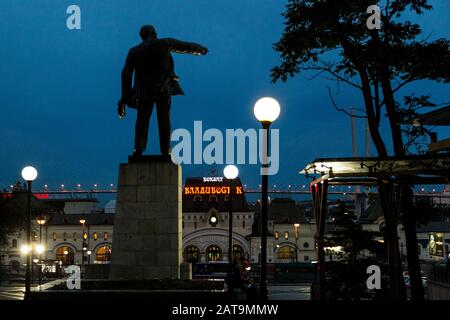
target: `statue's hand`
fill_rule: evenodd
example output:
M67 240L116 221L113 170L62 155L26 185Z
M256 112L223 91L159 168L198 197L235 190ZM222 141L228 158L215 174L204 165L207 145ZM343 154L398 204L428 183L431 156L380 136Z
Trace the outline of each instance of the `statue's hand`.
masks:
M117 113L118 113L119 118L124 118L126 114L125 110L126 104L122 102L119 102L118 105Z

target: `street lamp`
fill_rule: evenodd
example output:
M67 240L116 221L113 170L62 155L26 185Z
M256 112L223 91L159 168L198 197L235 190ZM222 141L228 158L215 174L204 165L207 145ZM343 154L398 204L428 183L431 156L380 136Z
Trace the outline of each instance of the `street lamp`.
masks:
M257 101L254 107L254 114L257 120L262 123L263 131L263 158L262 165L261 210L261 263L260 286L260 292L262 300L267 300L268 296L267 285L267 232L268 192L268 162L269 140L269 128L272 122L276 120L280 113L280 105L276 100L270 97L263 97Z
M38 172L34 167L30 166L26 166L21 173L23 179L27 182L28 188L27 214L27 237L28 247L31 248L31 198L32 182L37 178ZM26 282L25 280L25 299L28 299L31 289L31 277L32 257L31 250L29 250L27 257Z
M83 276L84 266L84 260L85 254L84 254L86 246L85 248L85 226L86 220L84 219L80 219L79 221L82 226L82 252L81 269L81 277Z
M92 253L92 251L90 250L87 251L88 259L88 264L90 264L90 257Z
M300 226L300 224L296 223L294 225L295 246L295 258L296 266L298 263L298 243L299 235L298 231Z
M229 228L228 251L229 267L229 271L230 289L231 287L233 268L233 254L232 241L233 223L233 219L232 215L233 213L232 202L233 194L234 180L238 175L239 171L237 167L233 165L227 165L224 169L223 173L225 177L229 180L230 185L229 202Z

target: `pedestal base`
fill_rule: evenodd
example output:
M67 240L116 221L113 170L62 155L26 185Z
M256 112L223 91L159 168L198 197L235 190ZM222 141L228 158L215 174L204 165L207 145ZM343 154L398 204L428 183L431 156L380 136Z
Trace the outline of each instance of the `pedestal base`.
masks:
M110 279L141 279L164 278L180 278L180 265L182 261L182 180L181 167L172 163L167 157L153 156L145 156L136 158L130 157L129 163L120 165L112 248L112 255L110 275Z

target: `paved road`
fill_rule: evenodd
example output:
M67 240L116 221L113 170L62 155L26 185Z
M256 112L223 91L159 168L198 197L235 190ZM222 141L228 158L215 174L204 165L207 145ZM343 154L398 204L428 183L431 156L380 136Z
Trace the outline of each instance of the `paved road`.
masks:
M269 286L269 300L310 300L310 285L278 285L276 286ZM0 300L23 300L24 296L24 286L2 286L0 289Z
M310 285L278 285L276 286L269 286L268 290L269 292L269 300L310 300Z
M23 300L24 296L24 286L4 286L0 287L0 300Z

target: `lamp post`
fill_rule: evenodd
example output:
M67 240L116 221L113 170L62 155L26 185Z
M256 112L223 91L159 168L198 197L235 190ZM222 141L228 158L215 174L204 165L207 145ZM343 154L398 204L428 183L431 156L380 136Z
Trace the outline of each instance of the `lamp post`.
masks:
M44 251L44 247L42 245L42 224L43 226L46 222L45 217L44 219L41 215L37 220L37 222L39 226L39 249L37 250L38 254L39 261L41 262L39 272L39 288L41 287L42 273L42 266L41 255Z
M38 174L36 169L32 166L28 166L23 169L21 173L22 177L27 183L28 187L27 208L27 245L29 249L28 251L27 260L26 278L25 285L25 299L28 299L31 289L31 273L32 261L31 238L31 198L32 182L36 179Z
M88 259L88 264L90 264L90 257L92 253L92 251L90 250L87 251Z
M225 177L229 180L230 189L229 198L229 230L228 249L229 271L230 289L232 284L233 262L232 234L233 230L233 209L232 205L233 194L234 180L238 175L239 171L237 167L233 165L227 165L224 169L223 173Z
M300 224L296 223L294 225L295 244L295 260L296 266L298 263L298 243L299 235L298 230L300 226Z
M80 219L79 221L82 226L82 249L81 270L81 278L83 277L84 265L84 260L85 242L85 226L86 220L84 219Z
M275 99L268 97L264 97L257 101L254 107L254 114L257 120L262 123L263 133L263 148L262 153L263 157L261 175L262 175L261 200L261 258L260 291L261 299L266 301L268 297L267 284L267 232L268 192L268 162L269 140L269 128L272 122L276 120L280 113L280 105Z

